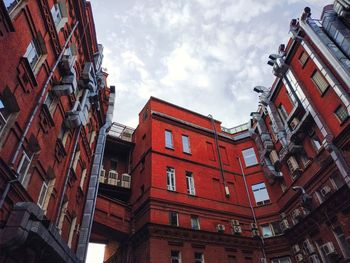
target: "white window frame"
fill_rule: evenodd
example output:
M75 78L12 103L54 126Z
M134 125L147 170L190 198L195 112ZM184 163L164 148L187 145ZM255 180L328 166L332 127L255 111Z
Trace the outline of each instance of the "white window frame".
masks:
M167 172L166 170L167 178L167 190L172 191L176 191L176 182L175 173L175 169L171 167L167 167Z
M80 186L81 190L83 190L84 185L87 175L87 170L88 169L84 168L81 175Z
M172 226L179 226L179 217L178 212L172 211L170 211L169 214L169 224ZM176 215L176 224L172 224L172 215Z
M256 155L255 151L253 147L246 149L242 151L242 153L245 163L246 167L248 167L253 166L258 164L257 156Z
M40 208L43 209L44 207L45 201L47 196L48 190L48 183L45 181L44 180L39 194L37 203Z
M36 46L34 40L32 40L27 47L26 51L24 55L25 59L26 57L28 61L33 72L37 65L40 60L41 55L40 55L39 51L38 51Z
M77 167L80 157L80 151L77 151L75 155L74 160L72 167L74 171L75 173L77 168Z
M62 234L62 229L64 221L64 219L66 215L68 207L68 201L67 201L63 204L60 214L58 228L60 234Z
M191 153L190 144L189 136L185 135L182 135L182 142L183 148L183 152L186 153L190 154Z
M268 192L266 186L264 182L260 182L260 183L255 184L251 186L252 188L252 189L257 206L258 205L262 205L270 203L270 200Z
M51 196L53 191L56 179L55 178L51 180L50 180L48 184L48 188L47 193L45 197L44 203L42 209L42 211L43 209L45 214L46 214L50 199Z
M1 111L2 110L7 111L5 106L2 100L0 99L0 136L1 136L3 131L4 131L10 117L10 116L11 113L10 112L8 117L4 116L4 115Z
M169 149L174 149L173 138L172 132L169 130L165 130L165 147Z
M205 261L204 257L204 253L200 252L194 252L194 262L197 263L204 263ZM200 257L197 257L198 256Z
M170 262L173 263L177 261L177 263L181 263L182 262L181 257L181 251L175 250L171 250L170 258ZM173 252L177 254L178 255L174 256L173 255L172 256Z
M200 230L200 226L199 217L194 215L191 215L191 228L195 230Z
M22 185L26 186L27 182L27 177L29 169L31 164L32 159L32 155L30 158L28 155L24 150L23 153L22 158L17 169L17 172L19 176L19 181L20 181ZM27 166L24 171L23 174L20 174L20 172L25 161L29 162L28 163Z
M4 0L4 2L5 6L9 13L10 13L18 7L22 0L15 0L9 2L11 2L9 6L8 7L8 3L6 3L6 0ZM15 3L10 10L9 7L14 3Z
M186 172L186 177L187 193L190 195L194 195L192 196L196 195L194 182L193 173L191 172L186 171L185 174Z
M66 0L61 0L54 4L52 8L51 9L51 14L56 28L57 32L61 30L65 25L68 21L68 14L67 7L65 1Z
M283 121L285 123L288 118L289 115L286 110L283 104L281 104L278 106L278 110L279 114Z
M262 235L263 238L267 238L272 237L274 236L274 232L273 229L270 224L263 224L261 225L260 226L260 227ZM269 229L269 233L272 235L264 235L265 232L264 229L267 228Z
M69 248L71 248L73 239L74 233L76 226L77 217L75 216L72 220L70 228L68 240L67 244Z

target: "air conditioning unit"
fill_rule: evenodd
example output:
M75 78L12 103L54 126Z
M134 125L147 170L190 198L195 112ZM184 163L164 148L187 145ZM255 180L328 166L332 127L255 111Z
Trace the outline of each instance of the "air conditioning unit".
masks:
M254 230L258 229L257 224L255 223L251 223L250 225L252 230Z
M82 79L82 84L84 88L89 89L91 93L95 93L97 88L95 77L94 66L92 62L86 62L83 69L81 77Z
M304 259L303 254L296 254L295 257L296 261L299 262L303 262Z
M290 122L290 126L292 130L295 130L299 123L299 119L295 117L296 118L292 118L294 119Z
M118 173L116 171L112 170L110 170L108 176L108 184L113 185L117 185L118 175Z
M279 157L278 154L276 150L272 150L269 155L269 157L271 161L272 164L274 165L278 163L279 163L280 159L279 161Z
M306 239L303 243L303 247L305 252L307 253L305 254L310 254L308 255L315 253L315 248L311 241L308 239Z
M331 192L332 191L330 186L326 185L327 186L322 187L320 191L320 192L323 197L327 197Z
M318 255L314 254L309 257L309 262L312 263L322 263L319 258Z
M287 164L291 173L293 176L294 178L295 176L300 170L299 164L298 163L294 156L290 156L287 161Z
M292 246L292 250L294 254L297 254L301 252L300 246L297 244L296 244Z
M260 258L260 259L259 263L267 263L267 259L265 258Z
M242 229L241 226L235 225L233 226L232 227L233 231L235 234L239 234L242 233Z
M131 176L128 174L124 173L123 175L122 173L121 187L128 188L130 188L131 184Z
M61 81L60 84L56 85L52 88L53 93L57 96L66 96L71 94L77 90L77 83L76 76L73 74L65 76L64 76Z
M231 220L231 224L232 228L234 226L239 226L240 224L239 220L233 220L235 219Z
M225 233L225 226L222 224L217 224L216 228L217 232L223 233L224 231Z
M284 232L290 228L290 227L289 223L287 219L283 219L280 223L281 230Z
M102 169L101 170L99 178L99 182L101 183L104 183L105 181L105 171L106 170Z
M326 256L328 255L335 254L337 253L334 246L332 242L328 242L326 243L320 247L323 252Z

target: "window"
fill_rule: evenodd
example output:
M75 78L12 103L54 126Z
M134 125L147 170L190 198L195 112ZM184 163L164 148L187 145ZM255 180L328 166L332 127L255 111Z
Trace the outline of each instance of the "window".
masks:
M214 152L213 144L209 142L206 142L208 157L209 160L215 161L215 157Z
M24 57L27 58L28 61L33 71L38 61L40 56L38 51L35 45L34 41L31 41L27 48L26 53L25 51Z
M350 247L348 241L347 241L344 233L341 227L338 226L333 230L338 244L344 257L344 258L349 259L350 257Z
M165 147L168 148L172 149L174 148L173 143L172 132L167 130L165 130Z
M258 184L252 185L252 188L255 200L257 205L261 205L265 204L270 203L269 196L266 188L265 183L260 183Z
M227 152L225 147L221 146L219 146L220 153L223 164L228 165L229 165L229 162Z
M269 224L265 224L267 225L263 225L259 226L261 227L262 234L264 238L268 237L272 237L273 235L273 233L271 229Z
M183 152L186 153L191 153L190 148L190 146L189 137L185 135L182 135L182 136Z
M63 205L61 209L59 218L58 229L60 234L62 233L62 229L64 221L65 216L66 216L68 205L68 201L66 201Z
M198 216L196 216L192 215L191 218L191 228L195 230L200 230L200 227L199 220Z
M301 64L303 68L307 62L308 58L308 54L306 52L302 52L299 58L299 61Z
M280 222L278 221L274 222L272 222L271 225L272 228L275 236L278 235L279 235L283 234L283 232L280 226Z
M194 262L197 263L204 263L204 254L199 252L195 252L194 255Z
M19 181L25 186L26 186L28 181L27 176L31 161L31 159L27 154L26 152L23 152L23 155L17 170L17 172L19 176Z
M167 189L170 191L174 191L176 190L175 179L175 169L170 167L167 167Z
M84 168L81 175L80 186L81 189L83 190L84 185L87 174L87 170L88 169Z
M333 175L330 178L331 183L334 189L339 189L344 185L344 181L342 177L337 173Z
M272 259L271 263L291 263L291 261L289 257L284 257L282 258Z
M72 220L70 227L69 235L67 244L69 248L71 248L73 239L73 237L76 226L77 217L75 216Z
M0 98L0 137L6 125L10 115L10 111L9 113L8 111L5 107L4 103Z
M278 107L278 111L280 116L285 123L288 118L288 114L283 105L281 103Z
M63 146L65 147L66 142L69 134L69 132L65 126L66 125L62 124L59 135L58 136L58 137L61 141Z
M321 149L322 145L319 139L316 135L315 135L311 137L311 142L314 148L317 152Z
M65 2L65 0L60 0L62 1L58 1L58 3L55 3L51 10L51 12L56 28L57 31L64 27L65 23L69 22L68 21L68 17L67 10Z
M51 115L52 117L56 108L56 103L57 105L56 97L51 93L53 92L49 92L44 102L44 103L49 111Z
M341 123L345 121L349 116L349 115L346 108L342 105L340 106L336 109L335 113Z
M312 77L312 79L314 83L317 87L321 93L322 94L326 91L329 85L328 84L319 71L316 70L313 74Z
M190 172L186 172L186 179L187 189L187 193L191 195L195 195L195 190L194 181L193 174Z
M180 251L173 251L172 249L171 254L171 263L181 263L181 255Z
M258 162L256 157L255 152L253 148L248 148L250 149L243 150L242 152L244 159L246 167L252 166L257 164Z
M19 3L22 1L20 0L4 0L4 3L9 13L16 8Z
M38 201L37 203L40 208L44 208L43 207L45 200L48 190L48 184L45 182L43 182L40 192L39 196Z
M176 212L171 211L170 213L169 211L169 224L172 226L179 226L178 217L178 213Z
M74 158L74 162L73 163L72 168L74 171L75 173L76 171L76 170L80 157L80 151L78 151L80 150L76 151Z
M46 214L47 210L51 196L54 188L55 182L55 178L54 178L48 182L48 187L47 192L44 199L42 208Z
M111 159L110 162L110 169L116 171L117 171L117 160L115 159Z

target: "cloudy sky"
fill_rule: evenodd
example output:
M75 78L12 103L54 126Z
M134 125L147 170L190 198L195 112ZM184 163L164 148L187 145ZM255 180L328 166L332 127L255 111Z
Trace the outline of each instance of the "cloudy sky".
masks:
M162 0L92 0L93 9L98 38L98 41L104 45L104 66L108 69L110 85L116 85L117 101L114 120L136 128L139 112L151 95L198 112L204 115L212 114L215 118L222 121L224 126L229 128L248 121L250 112L257 109L257 96L252 90L255 85L270 86L273 80L270 67L266 64L268 55L275 52L280 44L287 43L290 19L299 17L304 7L310 5L314 17L318 18L324 5L333 2L330 0Z
M257 94L252 91L253 87L259 85L270 86L273 81L272 69L266 64L268 55L275 53L280 43L287 43L289 36L289 23L292 18L298 18L305 6L311 6L313 18L319 18L323 6L332 3L333 0L166 0L91 0L99 43L104 44L104 66L108 69L110 85L116 85L117 99L114 120L133 127L137 126L138 114L151 95L198 112L204 115L212 114L215 118L222 121L224 126L229 128L248 121L250 112L257 109ZM104 248L89 249L91 262L98 262L96 254L101 254Z

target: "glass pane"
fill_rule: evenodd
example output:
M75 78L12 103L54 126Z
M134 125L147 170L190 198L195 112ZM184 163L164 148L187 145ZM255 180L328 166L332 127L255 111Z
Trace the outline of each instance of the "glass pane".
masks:
M250 149L243 150L242 152L244 159L245 163L247 167L250 166L257 164L257 160L254 149L252 148L248 148Z
M172 135L171 131L165 131L165 146L168 148L173 148Z

